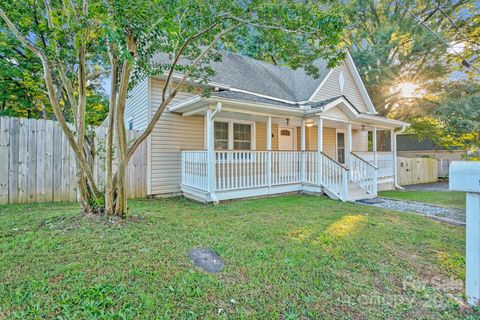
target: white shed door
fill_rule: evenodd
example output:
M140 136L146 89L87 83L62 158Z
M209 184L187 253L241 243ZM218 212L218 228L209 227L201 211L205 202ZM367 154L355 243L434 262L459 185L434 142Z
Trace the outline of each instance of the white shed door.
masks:
M279 150L294 150L294 128L290 127L279 127Z

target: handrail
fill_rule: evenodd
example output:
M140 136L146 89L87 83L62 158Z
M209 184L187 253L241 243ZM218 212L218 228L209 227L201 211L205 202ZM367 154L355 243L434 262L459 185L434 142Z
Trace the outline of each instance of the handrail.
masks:
M373 164L360 156L354 152L351 152L351 154L368 165L376 169L378 169L378 167Z
M333 162L341 167L347 171L349 171L349 168L347 167L343 164L337 161L329 156L323 152L321 152L322 155Z

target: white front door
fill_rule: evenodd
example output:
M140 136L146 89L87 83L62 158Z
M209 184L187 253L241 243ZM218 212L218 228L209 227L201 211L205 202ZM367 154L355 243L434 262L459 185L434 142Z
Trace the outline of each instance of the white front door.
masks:
M281 150L294 150L294 128L292 127L279 127L279 134L278 149Z

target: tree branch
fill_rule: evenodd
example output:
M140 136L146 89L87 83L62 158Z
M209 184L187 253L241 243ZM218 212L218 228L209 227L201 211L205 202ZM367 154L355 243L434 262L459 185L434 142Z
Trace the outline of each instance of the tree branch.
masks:
M176 95L179 90L190 76L192 73L194 68L202 61L205 56L217 43L224 35L228 33L242 25L244 23L238 23L220 32L214 39L200 54L192 63L189 71L185 73L175 88L169 95L159 106L152 118L146 129L133 143L129 149L127 155L127 161L132 157L135 151L140 145L150 134L154 128L165 108L172 100Z

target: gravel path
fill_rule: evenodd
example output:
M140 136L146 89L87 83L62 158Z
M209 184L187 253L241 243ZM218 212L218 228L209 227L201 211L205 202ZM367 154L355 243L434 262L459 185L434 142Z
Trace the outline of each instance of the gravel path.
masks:
M417 202L411 201L407 201L390 199L378 197L369 201L358 201L361 203L378 207L393 210L408 212L412 212L422 214L428 216L446 219L451 220L462 223L465 223L465 210L461 209L438 206Z
M448 182L444 181L440 182L432 183L418 184L414 185L404 186L405 190L411 190L432 191L449 191L448 184Z

